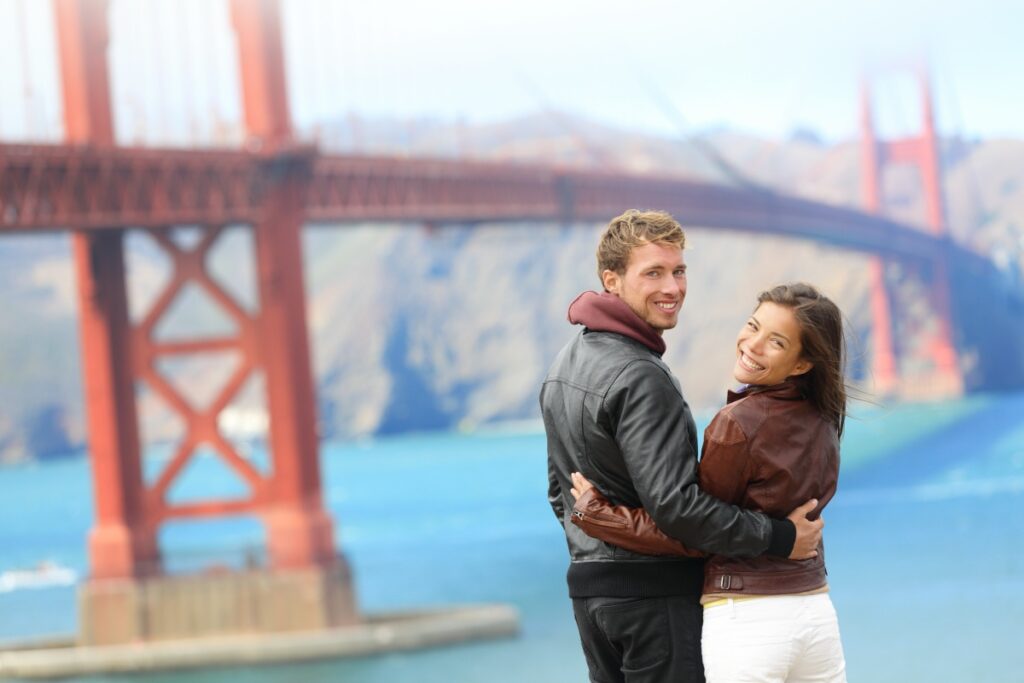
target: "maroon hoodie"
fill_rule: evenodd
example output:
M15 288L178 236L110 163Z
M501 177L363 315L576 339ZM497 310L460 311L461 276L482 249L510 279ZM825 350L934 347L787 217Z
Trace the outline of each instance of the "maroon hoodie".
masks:
M599 294L592 291L586 291L581 294L570 304L567 317L570 323L583 325L590 330L617 333L641 343L660 356L666 351L666 345L662 336L650 325L636 314L619 296L606 292Z

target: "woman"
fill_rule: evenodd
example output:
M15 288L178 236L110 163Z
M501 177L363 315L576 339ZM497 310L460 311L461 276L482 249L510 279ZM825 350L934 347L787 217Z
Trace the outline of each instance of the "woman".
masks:
M844 343L841 314L836 305L810 285L799 283L775 287L759 295L757 307L737 336L734 376L745 388L729 394L728 403L706 428L700 466L700 486L720 499L779 518L808 499L817 498L816 517L835 493L839 466L839 442L845 422ZM708 683L751 681L768 682L845 681L845 665L836 616L829 597L822 547L816 558L798 561L763 555L752 558L709 557L706 564L702 602L705 606L702 645ZM644 510L612 505L578 473L573 474L574 522L593 537L635 551L673 555L694 554L679 542L661 533Z

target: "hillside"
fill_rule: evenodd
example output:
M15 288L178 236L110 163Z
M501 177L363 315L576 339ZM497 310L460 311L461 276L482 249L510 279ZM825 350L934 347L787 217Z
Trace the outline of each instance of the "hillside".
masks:
M413 224L308 228L304 236L309 316L323 436L341 438L415 430L470 428L501 421L537 418L537 389L552 356L573 331L565 320L566 305L580 290L597 286L592 254L601 225L517 225L427 228ZM727 181L729 173L700 149L709 144L746 177L785 192L829 202L856 205L859 193L856 144L824 146L806 134L784 142L759 140L720 130L695 143L658 139L549 115L483 128L406 125L397 139L394 124L360 125L360 151L455 155L653 170ZM83 425L73 282L67 237L7 237L0 241L0 279L5 305L0 308L0 460L52 456L82 447ZM853 350L855 375L862 376L868 350L865 334L868 323L864 257L785 239L751 237L689 225L689 293L679 328L669 334L667 360L680 377L688 398L697 411L716 408L729 381L733 336L760 289L783 280L804 279L818 284L841 304L862 343ZM1019 272L1024 251L1024 141L949 142L945 151L949 210L954 236L1005 264L1009 276ZM129 244L133 307L137 315L167 269L158 252L145 238L132 237ZM220 246L210 267L225 281L248 282L246 241L237 234ZM886 179L887 193L909 221L920 215L920 199L912 174L892 173ZM153 441L173 437L178 426L146 391L140 401L144 433ZM225 427L258 434L261 428L258 380L237 404ZM215 329L219 315L209 306L185 300L169 324ZM211 374L199 364L177 370L208 395ZM323 131L325 145L345 141L345 129Z

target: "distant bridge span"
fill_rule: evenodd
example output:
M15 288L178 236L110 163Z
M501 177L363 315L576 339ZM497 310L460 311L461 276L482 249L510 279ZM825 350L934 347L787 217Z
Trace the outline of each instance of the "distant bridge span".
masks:
M0 231L93 230L262 222L267 190L285 177L294 179L304 196L305 223L400 221L438 223L606 221L629 207L665 209L686 225L801 238L904 261L929 262L952 244L917 228L862 212L757 189L733 187L681 178L476 161L319 155L313 147L298 147L271 154L238 151L0 144Z

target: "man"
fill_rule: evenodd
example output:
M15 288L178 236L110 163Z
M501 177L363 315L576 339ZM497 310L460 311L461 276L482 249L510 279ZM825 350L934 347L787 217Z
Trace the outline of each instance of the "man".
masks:
M697 487L697 441L694 421L677 381L661 358L666 346L661 333L676 326L686 292L685 237L681 226L666 212L631 210L612 220L602 235L597 252L598 271L605 293L584 292L570 307L569 320L585 328L560 351L542 387L540 399L548 443L549 501L565 532L571 558L567 579L591 681L596 683L673 681L679 683L704 680L700 651L702 611L699 601L703 580L703 561L698 558L672 558L634 553L593 539L568 521L573 508L571 473L579 471L616 504L645 508L662 531L701 551L732 556L774 555L802 559L815 556L823 522L806 520L816 501L801 506L784 521L722 503Z

